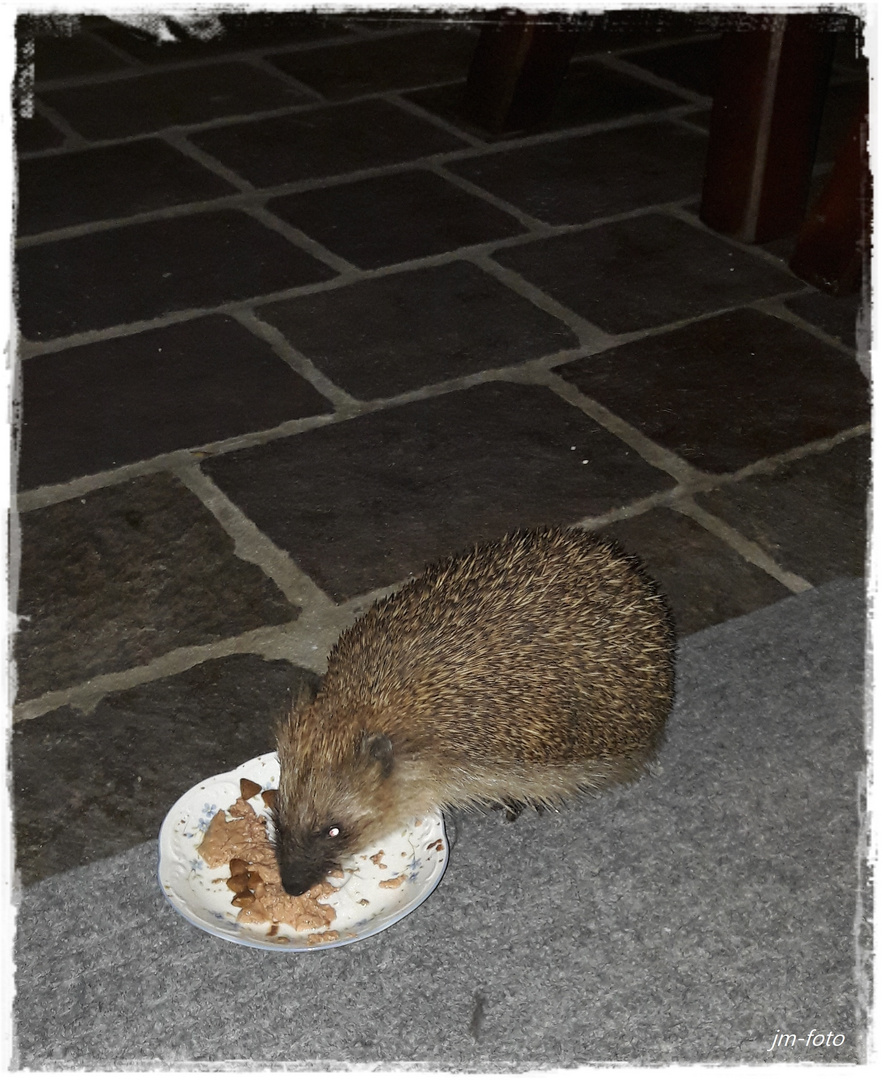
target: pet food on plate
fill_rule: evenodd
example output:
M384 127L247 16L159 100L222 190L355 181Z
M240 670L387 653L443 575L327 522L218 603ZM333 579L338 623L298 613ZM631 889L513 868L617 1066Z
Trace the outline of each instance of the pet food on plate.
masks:
M265 818L257 814L248 800L261 792L260 785L243 778L240 782L240 797L226 810L219 810L212 819L197 851L210 868L228 866L227 884L233 894L231 904L239 909L236 921L252 924L270 923L269 936L278 935L280 924L285 924L297 931L321 931L317 936L322 941L334 940L337 932L326 929L337 916L334 907L319 901L336 893L337 889L327 881L320 882L299 897L289 895L282 886L275 850L268 836ZM269 790L261 793L265 804L271 806L275 792Z

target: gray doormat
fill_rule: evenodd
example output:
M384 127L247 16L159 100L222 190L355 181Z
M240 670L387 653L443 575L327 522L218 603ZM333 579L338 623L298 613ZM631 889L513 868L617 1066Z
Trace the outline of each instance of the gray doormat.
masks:
M839 581L687 638L681 648L677 704L657 774L559 815L524 815L512 825L497 815L456 817L448 829L454 845L449 869L436 892L404 922L365 942L311 954L270 954L225 943L193 928L167 905L157 886L155 844L40 882L19 895L15 1021L19 1069L322 1068L367 1063L487 1071L570 1066L595 1062L856 1062L863 1058L863 963L857 962L859 797L863 761L865 595L862 581Z

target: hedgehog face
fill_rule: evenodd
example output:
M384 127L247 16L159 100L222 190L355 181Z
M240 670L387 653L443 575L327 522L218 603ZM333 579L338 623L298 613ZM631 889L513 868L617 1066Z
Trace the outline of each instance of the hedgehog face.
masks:
M330 820L314 827L300 825L288 828L281 822L277 810L276 831L276 852L283 886L290 895L297 896L323 881L328 873L339 865L340 861L352 849L352 839L347 828Z
M281 728L277 742L280 764L280 781L274 814L276 851L283 886L290 895L300 895L319 882L347 856L356 852L373 838L378 816L376 812L378 795L393 768L392 747L388 737L378 733L362 733L338 754L332 754L328 744L323 744L318 752L292 736L292 726Z

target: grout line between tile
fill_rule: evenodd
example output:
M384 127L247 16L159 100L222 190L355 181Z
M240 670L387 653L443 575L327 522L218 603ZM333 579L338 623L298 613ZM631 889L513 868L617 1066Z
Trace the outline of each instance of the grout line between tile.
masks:
M552 226L522 210L515 205L495 195L491 192L445 168L444 162L436 161L425 166L426 171L432 172L467 193L478 198L504 212L518 221L533 234L544 235Z
M205 661L240 654L258 654L267 659L287 659L279 655L282 644L297 626L297 622L274 626L264 627L206 645L188 646L173 650L144 665L96 676L80 684L58 690L49 691L35 698L20 702L13 706L12 713L13 723L34 718L67 705L86 715L93 711L102 698L110 694L179 674Z
M476 148L488 148L488 142L458 126L441 116L421 107L418 103L410 101L405 95L414 91L410 89L386 93L385 98L423 121L431 123L452 135L468 142ZM450 85L445 83L440 85Z
M129 464L56 484L48 484L22 492L14 497L16 513L24 513L88 494L94 491L141 477L187 465L206 456L244 449L326 425L342 418L329 412L284 422L271 429L234 436L197 447L181 449Z
M451 161L465 160L480 156L536 147L575 138L628 129L654 123L675 123L668 114L669 110L655 110L650 112L636 113L607 120L597 121L573 127L524 135L518 135L489 144L479 148L467 148L450 151L445 154L445 159ZM678 106L681 110L687 106Z
M670 213L692 227L697 228L716 239L730 244L735 248L747 254L758 258L768 263L781 271L791 273L786 263L780 258L769 251L762 245L748 243L731 236L724 235L712 229L704 223L698 213L688 209L688 205L691 200L686 200L684 205L672 208ZM803 289L806 283L795 277L795 289Z
M105 39L88 28L84 27L80 24L76 29L77 36L82 35L103 50L108 50L120 60L132 66L136 72L143 74L151 70L149 65L124 49L110 41ZM72 76L67 79L54 80L57 83L61 83L77 81L96 77L88 75L84 76ZM51 84L52 80L47 80L46 85Z
M289 602L301 610L300 619L305 613L314 616L335 605L313 581L298 568L290 556L265 535L223 491L195 464L182 464L170 470L207 508L234 542L236 556L257 566L279 589Z
M720 36L721 30L710 29L707 33L699 34L686 34L661 37L660 41L646 41L631 45L627 45L616 51L615 55L638 55L644 52L652 52L664 46L669 47L698 42L707 42L714 41Z
M751 306L761 312L790 323L799 329L811 335L830 347L834 348L850 359L856 359L856 349L808 321L786 306L785 300L796 294L790 294L786 297L779 297L767 298L756 301ZM809 285L795 295L811 295L816 291Z
M89 148L91 144L73 128L61 114L35 96L33 104L35 113L40 114L65 136L65 142L62 146L51 148L51 153L60 155ZM16 155L19 160L24 160L33 155L23 152ZM45 151L34 152L33 156L44 156Z
M647 437L638 429L609 410L599 402L584 393L553 371L549 371L541 381L565 401L579 409L606 430L636 451L648 464L666 473L679 483L687 483L697 480L701 473L678 456Z
M671 80L657 75L648 69L642 67L620 54L599 54L592 58L612 71L643 82L653 87L686 99L690 104L702 107L710 106L712 99L709 97ZM631 55L639 55L637 51Z
M613 340L609 334L580 316L528 281L515 271L504 267L487 255L475 254L467 260L481 269L540 309L553 316L563 323L577 336L581 348L590 352L599 352L611 347Z
M617 507L604 514L589 516L582 519L573 526L586 531L600 531L621 521L630 520L657 509L670 507L675 500L683 496L684 485L679 484L674 487L653 493L623 507Z
M358 267L331 251L299 229L289 224L263 206L243 206L243 212L283 237L296 247L307 252L316 259L342 275L354 275L359 273Z
M794 593L806 591L814 587L810 582L782 567L757 544L746 537L735 528L697 505L692 498L686 496L672 502L672 509L694 520L707 531L718 537L746 561L758 567Z
M684 114L673 118L680 127L685 128L693 133L708 138L709 133L707 127L702 124L690 114Z
M582 528L593 528L632 518L659 507L673 507L675 503L696 494L728 488L758 476L772 476L794 462L817 455L821 455L846 442L870 433L871 423L865 423L843 431L834 436L817 440L751 463L731 473L706 473L694 468L694 479L679 481L675 487L658 492L623 507L616 508L605 514L584 519L579 523Z
M363 406L360 402L338 386L315 366L311 360L293 346L277 328L257 315L253 309L243 309L234 316L238 322L256 336L267 342L281 359L299 375L306 380L333 405L339 418L357 414Z
M408 90L373 92L340 101L323 103L309 102L275 108L211 118L207 120L151 129L129 135L86 141L89 147L117 145L161 135L168 131L182 132L186 135L215 129L299 114L312 111L344 109L352 105L380 99L400 109L399 94L412 92ZM670 110L654 110L590 123L569 128L508 137L492 143L482 143L440 152L433 156L455 160L491 153L502 152L560 141L575 137L628 128L661 121L674 122L668 115ZM50 148L42 150L21 153L22 160L61 155L65 152L63 148ZM455 128L455 135L469 144L474 136ZM674 108L675 113L691 106L685 105Z
M224 165L216 158L202 150L189 140L183 132L179 130L166 129L162 134L157 137L206 169L232 185L243 195L250 196L257 191L254 185L249 181ZM203 205L213 205L216 200L203 200Z
M872 425L868 422L845 429L837 434L812 441L771 456L757 460L731 473L725 474L702 473L703 480L692 486L691 490L697 492L735 483L760 475L771 475L790 464L805 458L825 453L846 442L870 434Z
M96 676L80 684L46 692L40 696L17 703L12 710L13 723L36 718L48 712L67 706L86 714L91 713L105 696L179 674L207 661L239 655L258 655L266 661L282 660L321 675L325 669L328 655L342 632L376 601L398 590L408 578L335 605L329 600L325 606L317 605L312 609L305 609L297 620L291 623L267 626L206 645L190 646L172 650L144 665Z
M113 52L131 68L40 80L36 84L36 92L57 91L124 82L147 76L167 75L230 64L250 64L256 59L291 51L301 51L346 43L349 39L341 35L336 41L327 39L316 42L291 43L284 45L267 45L204 56L151 63L140 59L120 46L113 44L102 36L81 28L76 33L85 35ZM278 77L283 73L273 68L273 74Z
M764 300L740 302L728 306L681 319L672 322L620 333L612 336L611 347L615 347L636 341L664 335L685 327L701 323L728 313L742 310L746 308L754 308L768 301ZM777 294L772 300L783 300L803 292L799 285L796 289Z
M328 99L320 92L313 87L275 66L265 55L253 52L242 53L242 61L286 84L311 99L317 104L329 104Z

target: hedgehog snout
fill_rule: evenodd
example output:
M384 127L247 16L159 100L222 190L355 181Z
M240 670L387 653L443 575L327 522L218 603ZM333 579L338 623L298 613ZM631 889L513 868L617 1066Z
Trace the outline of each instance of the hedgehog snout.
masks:
M321 853L303 850L287 853L283 843L278 852L279 869L282 885L286 892L293 896L299 896L324 880L328 872L335 868L337 862Z
M287 828L277 809L275 824L275 847L282 885L290 895L299 896L324 880L327 874L340 865L340 860L347 852L349 841L348 830L332 822L313 828L305 828L299 825Z
M280 874L283 887L290 896L300 896L323 880L327 871L317 872L308 867L298 865L286 867L280 866Z

